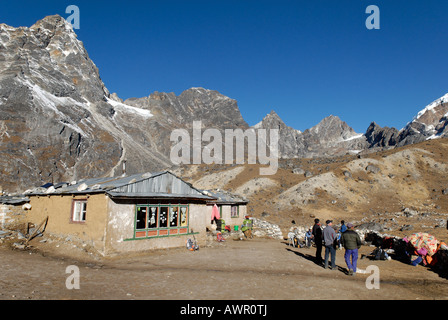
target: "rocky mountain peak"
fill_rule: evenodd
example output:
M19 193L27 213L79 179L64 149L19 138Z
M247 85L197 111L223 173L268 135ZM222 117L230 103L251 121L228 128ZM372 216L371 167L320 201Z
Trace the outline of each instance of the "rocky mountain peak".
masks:
M326 117L322 120L315 126L309 129L309 132L315 135L319 135L323 139L327 141L339 141L353 138L359 135L345 122L341 120L338 116L331 115Z
M298 133L300 133L300 131L287 126L280 117L273 109L271 112L264 117L262 121L253 126L255 128L275 129L288 130L294 130Z
M267 116L271 117L274 117L280 119L279 115L273 110L271 110L271 112L266 116L269 117Z
M268 129L279 129L279 153L282 158L295 158L300 157L309 158L323 156L339 155L351 152L358 152L367 147L364 135L357 133L337 116L331 115L325 118L315 126L302 132L286 125L274 110L262 119L263 120L253 127L257 129L261 128Z
M435 128L439 123L442 118L448 113L448 93L440 98L434 101L421 110L414 118L410 123L408 123L404 130L412 129L417 131L423 134L433 134Z
M124 102L135 107L149 109L154 114L159 121L170 123L171 126L176 125L182 127L191 128L194 121L201 121L204 127L223 129L228 128L247 128L248 126L241 114L236 100L230 98L222 94L217 91L194 87L186 90L177 96L173 93L155 92L151 93L148 97L138 98L130 98Z
M42 29L55 32L55 31L59 30L65 32L71 32L76 35L73 30L73 26L62 17L60 15L56 14L57 15L53 15L47 16L40 20L30 27L30 29Z
M368 143L370 148L385 148L398 147L421 142L425 140L438 138L448 136L448 93L440 98L435 100L424 108L401 130L394 128L385 127L383 128L374 122L370 124L365 134Z
M373 121L369 126L365 134L367 141L371 147L388 147L397 145L399 138L399 131L394 128L385 127L383 128Z
M417 143L426 140L448 136L447 120L448 110L448 93L440 98L434 101L421 110L404 128L400 130L396 145L399 146L407 145Z
M127 160L129 170L142 171L150 171L144 164L151 163L152 170L162 168L168 164L166 155L159 154L158 143L153 146L146 140L155 133L148 131L144 124L151 118L150 112L121 103L117 95L109 99L110 95L100 77L98 69L90 58L82 42L78 40L70 24L61 17L56 15L47 17L37 22L31 28L23 27L15 28L1 24L0 41L2 62L0 66L0 170L2 177L0 183L5 189L26 188L53 181L74 180L87 177L114 174L122 161Z
M270 113L266 115L264 119L267 120L272 121L276 121L280 123L284 124L283 120L280 117L274 110L270 110L272 111Z
M9 78L13 81L19 81L22 85L31 86L48 92L57 97L69 97L80 103L87 101L92 102L98 101L108 97L109 93L100 77L98 69L89 56L82 42L78 40L71 24L59 15L53 15L36 22L31 28L23 27L16 28L3 26L0 41L0 46L4 48L3 55L4 59L2 69L1 78Z

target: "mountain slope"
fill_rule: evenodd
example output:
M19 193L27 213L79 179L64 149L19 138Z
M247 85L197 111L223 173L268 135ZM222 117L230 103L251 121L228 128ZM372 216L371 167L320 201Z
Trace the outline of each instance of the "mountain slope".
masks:
M203 120L204 124L225 127L247 127L239 111L236 101L213 91L197 88L188 89L177 98L174 94L154 93L149 98L130 99L126 102L121 101L116 94L111 95L102 81L97 67L90 59L82 43L77 38L70 24L59 15L44 18L29 28L23 27L15 28L2 24L0 38L0 146L0 172L2 176L1 186L4 190L15 191L50 182L70 181L93 176L116 175L122 173L122 164L125 160L127 173L161 170L171 166L169 149L171 145L169 138L173 129L191 127L193 120Z
M99 76L97 68L90 59L68 23L59 16L50 16L38 22L30 28L13 28L2 24L0 43L3 50L0 77L1 114L0 123L2 129L0 149L1 158L2 182L5 187L62 178L66 171L73 174L73 178L77 178L76 171L81 175L102 173L102 166L112 166L120 157L119 143L107 131L95 128L93 113L108 113L107 105L93 105L93 101L101 102L102 98L108 94ZM95 163L99 158L91 157L94 152L102 152L101 163ZM92 138L94 132L97 139Z
M121 174L124 162L128 173L160 170L171 167L170 153L172 145L170 136L174 129L186 129L191 132L194 121L201 121L203 130L210 128L222 130L249 127L242 117L236 101L215 91L202 88L191 88L179 94L155 92L147 97L122 100L115 94L110 93L101 79L99 71L69 23L59 15L45 17L29 28L25 27L14 28L0 23L0 170L1 178L0 185L4 190L17 191L49 182L69 181L94 176L105 176ZM279 156L286 159L332 157L406 145L446 136L448 120L448 94L424 108L406 127L399 131L393 128L382 128L373 122L364 134L359 134L336 116L329 116L313 127L302 132L287 126L273 110L254 129L279 129Z

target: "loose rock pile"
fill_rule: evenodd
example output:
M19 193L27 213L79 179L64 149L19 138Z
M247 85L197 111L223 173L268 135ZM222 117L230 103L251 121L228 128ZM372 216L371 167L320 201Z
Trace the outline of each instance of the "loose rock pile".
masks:
M276 239L283 239L283 234L279 226L260 219L254 218L252 218L253 222L254 229L253 232L254 236L259 237L264 237Z
M259 219L252 217L253 225L253 229L252 234L254 237L275 239L279 240L283 239L283 234L279 226L275 224L270 223L264 220ZM232 238L236 240L241 240L246 238L240 228L237 230L233 230L229 233L225 232L223 235L225 240ZM214 230L207 233L207 241L208 245L212 244L212 243L217 241L217 235L218 231Z
M29 240L33 237L41 237L44 235L38 230L32 227L25 231L21 230L10 230L6 229L0 230L0 244L12 246L10 247L20 249L25 249Z

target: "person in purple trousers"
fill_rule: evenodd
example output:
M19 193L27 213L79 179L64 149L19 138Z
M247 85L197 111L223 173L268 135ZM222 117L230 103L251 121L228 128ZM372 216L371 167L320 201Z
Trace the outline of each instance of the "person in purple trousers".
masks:
M341 243L345 249L345 253L344 257L348 268L348 275L352 275L356 274L357 266L358 254L358 250L361 246L361 240L358 234L354 229L353 223L347 223L347 230L342 234L341 239Z

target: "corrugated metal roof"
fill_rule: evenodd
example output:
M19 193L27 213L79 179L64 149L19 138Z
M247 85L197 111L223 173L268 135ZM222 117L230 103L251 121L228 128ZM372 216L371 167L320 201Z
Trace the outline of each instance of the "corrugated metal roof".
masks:
M143 199L147 198L158 199L164 199L168 198L173 199L181 199L202 200L216 200L209 196L202 194L185 194L163 193L129 193L111 192L107 192L112 198L121 199Z
M108 193L114 197L142 197L143 195L147 195L147 197L177 197L197 199L211 200L215 198L206 195L201 191L195 188L190 184L184 181L170 172L167 171L161 174L155 175L149 178L136 181L131 181L130 183L118 186L112 189L108 190Z
M45 188L39 187L26 194L31 196L36 195L53 195L76 194L85 194L106 193L114 197L138 198L147 197L152 198L159 197L163 198L172 197L178 197L210 200L214 200L214 198L206 195L185 181L168 171L162 172L137 174L123 177L109 177L85 179L72 184L67 183L65 184L61 183Z
M191 194L202 194L202 192L195 188L190 184L184 181L170 172L166 172L162 174L154 175L147 179L143 179L136 181L131 181L130 183L121 185L109 190L110 191L126 193L160 193Z
M0 198L0 202L1 204L12 205L19 205L25 203L27 203L31 200L27 197L19 196L1 196Z
M138 174L127 176L94 178L84 179L78 181L74 183L59 183L47 188L39 187L26 193L32 195L57 194L75 194L98 193L103 193L109 190L129 184L138 181L156 176L166 172L159 172L157 173L150 173Z
M244 198L226 191L219 189L214 189L210 190L204 190L202 191L203 193L217 199L216 200L212 202L219 204L246 204L250 201Z

